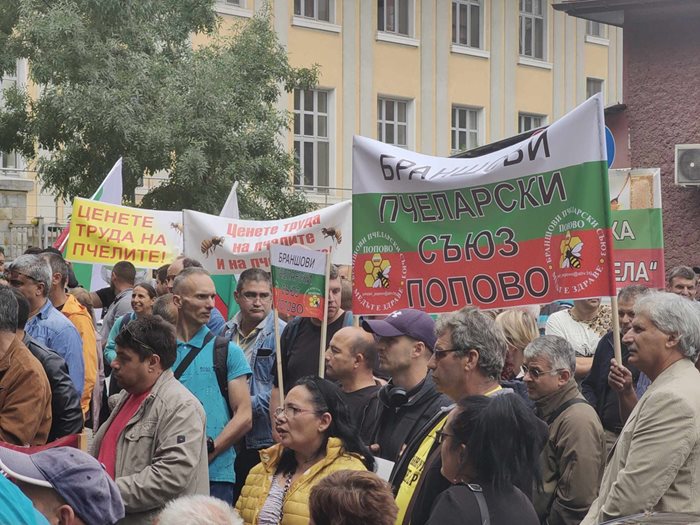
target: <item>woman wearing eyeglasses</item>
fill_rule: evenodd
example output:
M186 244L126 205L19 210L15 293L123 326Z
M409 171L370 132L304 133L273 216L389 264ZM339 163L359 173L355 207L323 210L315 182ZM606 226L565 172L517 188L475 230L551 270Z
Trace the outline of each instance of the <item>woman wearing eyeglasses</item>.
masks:
M308 502L311 488L324 477L338 470L373 470L374 459L351 426L350 418L339 388L329 381L315 377L306 377L299 380L286 396L284 406L279 408L275 415L275 428L280 437L280 443L260 452L261 463L253 468L247 478L236 506L247 525L306 525L310 521Z
M537 485L540 480L538 466L540 443L537 418L519 397L511 393L492 397L470 396L462 399L448 417L446 424L438 435L438 439L441 444L442 475L452 483L451 487L441 493L435 501L426 525L482 525L488 514L491 525L538 525L539 520L532 504L526 495L515 486L514 482L528 474L534 475Z

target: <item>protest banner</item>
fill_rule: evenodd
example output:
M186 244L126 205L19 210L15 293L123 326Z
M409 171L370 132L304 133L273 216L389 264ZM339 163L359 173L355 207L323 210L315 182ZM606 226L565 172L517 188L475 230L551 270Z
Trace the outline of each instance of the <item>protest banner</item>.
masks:
M121 261L128 261L141 268L157 268L164 264L172 262L181 251L182 243L181 220L182 214L178 212L160 211L118 206L76 197L73 203L73 210L66 253L67 260L89 263L111 264Z
M653 288L665 289L665 277L663 231L661 200L661 178L659 169L618 169L609 171L609 180L614 244L615 274L618 289L633 284L638 284Z
M615 295L615 286L612 255L612 232L604 132L602 99L598 94L544 130L523 141L476 158L440 158L423 155L361 137L355 137L353 151L353 313L374 315L385 314L401 308L417 308L432 313L450 312L468 305L490 308L547 303L560 298L572 299Z
M350 264L351 260L350 240L351 224L351 203L346 201L325 208L294 217L271 221L240 220L206 214L190 210L183 210L184 226L184 253L201 261L204 267L213 274L238 274L249 268L261 268L266 270L270 269L269 252L270 245L279 244L285 246L298 244L314 250L327 252L333 249L333 262L337 264Z
M278 328L278 312L291 316L316 318L321 321L319 368L318 373L320 377L324 377L328 305L326 299L328 295L328 288L331 254L315 251L298 245L290 246L271 244L270 255L275 323ZM282 378L281 359L278 359L278 378ZM280 379L280 391L284 392L282 380ZM279 353L279 340L277 346Z

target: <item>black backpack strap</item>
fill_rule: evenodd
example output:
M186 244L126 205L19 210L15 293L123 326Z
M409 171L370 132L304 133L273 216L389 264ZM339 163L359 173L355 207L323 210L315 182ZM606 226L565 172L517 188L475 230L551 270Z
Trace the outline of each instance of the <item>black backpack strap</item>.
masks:
M547 424L550 425L567 409L572 406L576 404L583 403L589 403L585 399L577 398L573 398L559 406L547 419Z
M125 314L120 318L120 330L127 326L128 323L132 320L131 318L132 312Z
M476 498L479 509L481 520L482 525L490 525L490 517L487 504L481 486L477 484L466 484L466 485Z
M179 379L195 358L214 336L210 331L204 338L202 346L198 348L192 348L190 351L180 364L174 371L174 375L176 379Z
M215 340L213 356L213 360L214 370L221 395L223 396L230 418L233 416L229 402L228 391L228 382L227 378L228 374L228 369L227 360L228 362L229 339L222 336L217 336Z

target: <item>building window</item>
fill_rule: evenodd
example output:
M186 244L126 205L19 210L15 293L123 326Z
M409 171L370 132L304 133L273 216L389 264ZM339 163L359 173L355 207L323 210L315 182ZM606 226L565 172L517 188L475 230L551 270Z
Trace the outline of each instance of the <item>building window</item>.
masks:
M18 78L17 67L15 71L5 74L0 80L0 107L4 106L4 99L3 92L7 89L15 87L18 82ZM16 169L20 167L20 156L15 152L6 152L0 151L0 169Z
M294 0L294 15L326 22L333 22L333 16L332 12L333 4L332 0Z
M377 110L378 120L377 129L377 136L380 141L401 147L407 147L408 125L408 102L397 100L379 98Z
M543 7L544 0L520 0L520 38L519 55L544 60L545 38L545 19Z
M537 115L521 113L519 115L518 128L518 132L523 133L535 129L542 127L545 123L545 117L541 115Z
M452 2L452 43L475 48L481 48L481 27L482 5L482 0L456 0Z
M300 166L300 172L295 175L295 185L305 186L317 191L325 191L329 186L330 161L329 118L329 92L320 90L304 90L294 89L294 151Z
M600 22L590 21L590 20L586 22L586 34L590 36L601 38L607 38L607 26Z
M406 36L411 36L411 18L412 0L378 0L378 31L393 33Z
M472 149L479 146L479 129L480 111L479 109L459 107L453 106L452 111L451 142L451 149L453 153Z
M591 78L586 78L586 98L589 98L598 93L603 93L603 80L599 79Z
M225 5L225 6L244 7L245 0L219 0L219 3Z

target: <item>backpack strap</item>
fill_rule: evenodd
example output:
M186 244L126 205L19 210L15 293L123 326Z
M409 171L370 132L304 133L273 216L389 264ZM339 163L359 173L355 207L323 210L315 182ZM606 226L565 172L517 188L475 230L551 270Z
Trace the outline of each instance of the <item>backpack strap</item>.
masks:
M585 399L577 398L573 398L559 406L547 419L547 424L550 425L567 409L572 406L576 404L583 403L589 403Z
M130 313L125 314L119 318L120 320L120 330L127 326L128 323L132 320L131 318L132 312L128 312Z
M479 508L480 516L480 520L482 525L490 525L490 516L487 503L483 494L483 491L481 486L477 484L470 483L464 485L472 492L476 499Z
M204 337L202 346L198 348L192 348L187 355L175 370L174 373L175 378L179 380L182 375L201 351L205 347L214 336L210 332Z
M233 417L229 401L228 390L228 383L227 379L228 373L228 360L229 342L228 338L221 336L217 336L214 343L213 362L214 370L221 395L224 399L230 418Z

